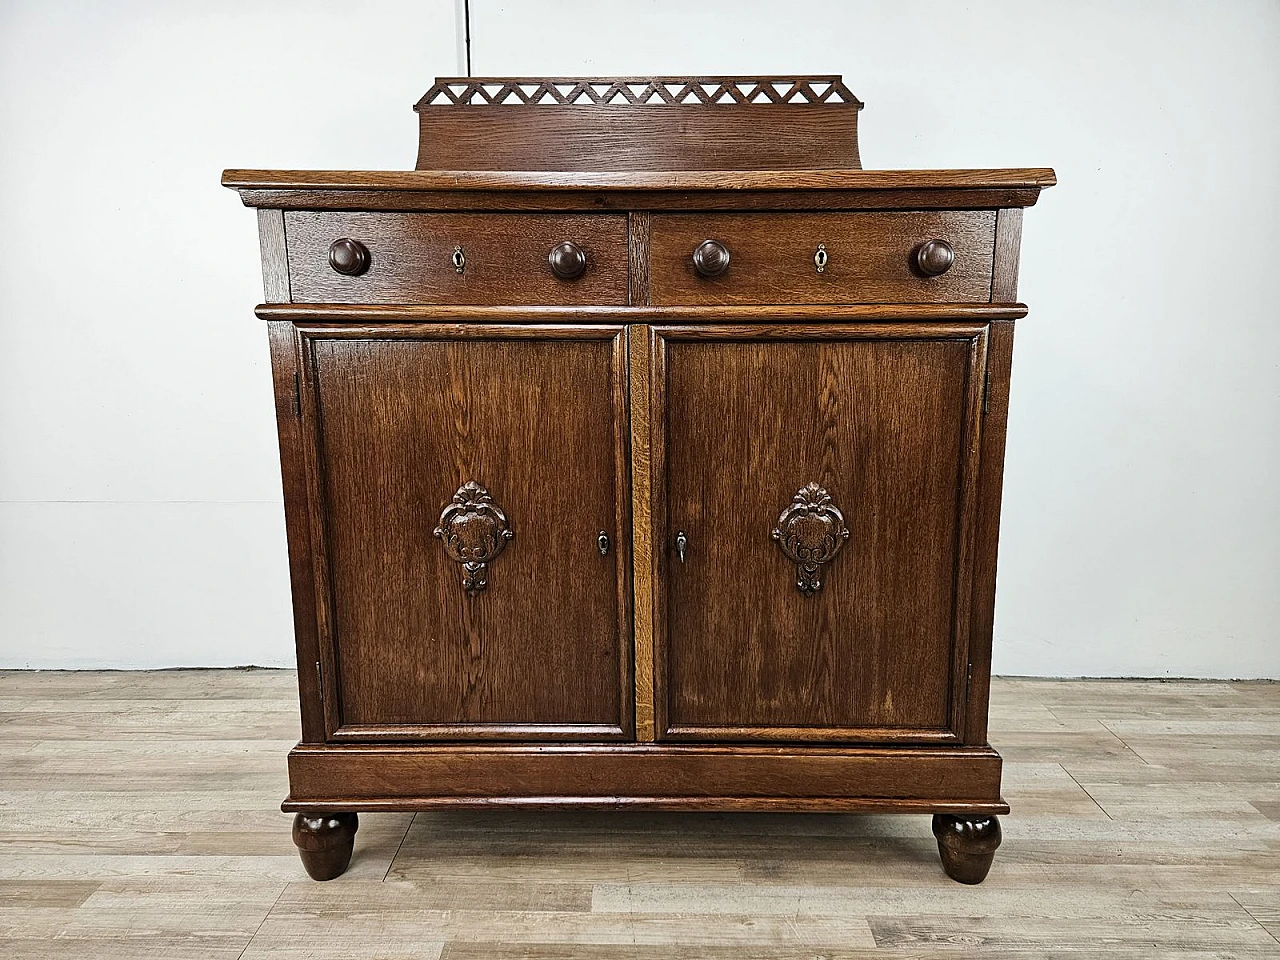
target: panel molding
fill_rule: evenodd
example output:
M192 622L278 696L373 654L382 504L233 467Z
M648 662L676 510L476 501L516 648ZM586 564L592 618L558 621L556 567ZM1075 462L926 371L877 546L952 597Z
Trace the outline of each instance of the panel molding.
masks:
M307 534L311 545L311 589L314 598L305 628L299 626L300 682L304 698L304 716L319 717L323 739L330 742L373 741L523 739L535 740L630 739L634 726L632 670L631 544L625 534L630 525L631 485L629 453L625 327L618 324L498 324L404 323L365 328L337 325L290 323L299 363L300 456L305 466ZM319 397L320 387L316 345L328 341L461 341L609 341L611 376L608 401L613 409L616 522L619 535L613 538L616 563L618 691L618 723L516 723L505 720L486 723L354 724L344 718L339 679L341 675L341 642L337 635L335 585L330 562L332 539L328 524L329 480L324 464L324 415ZM309 663L302 660L303 638L313 636L318 663L315 684L303 678ZM423 534L423 550L441 548L428 527Z
M891 743L948 744L965 742L968 716L985 712L986 686L967 690L968 668L971 657L973 575L983 431L983 397L990 325L983 322L957 320L930 324L795 324L789 323L652 325L650 476L655 577L652 630L654 649L654 707L656 739L661 742L694 741L799 743ZM958 470L959 489L955 509L956 550L952 563L952 598L948 696L943 711L949 725L944 729L873 726L719 725L673 723L670 718L672 683L670 659L670 588L665 571L672 566L668 500L667 344L674 342L758 342L771 340L818 341L957 341L967 344Z

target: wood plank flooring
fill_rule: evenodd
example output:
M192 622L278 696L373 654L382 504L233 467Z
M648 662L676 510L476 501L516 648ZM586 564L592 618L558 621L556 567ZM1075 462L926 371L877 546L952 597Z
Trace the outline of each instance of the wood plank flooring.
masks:
M990 738L1005 757L1005 840L985 885L965 888L944 878L926 816L742 815L501 811L363 815L350 871L325 885L306 880L277 804L286 792L285 756L298 733L294 675L280 670L135 673L0 672L0 958L152 958L521 960L853 960L857 958L1277 958L1280 946L1280 683L996 680Z

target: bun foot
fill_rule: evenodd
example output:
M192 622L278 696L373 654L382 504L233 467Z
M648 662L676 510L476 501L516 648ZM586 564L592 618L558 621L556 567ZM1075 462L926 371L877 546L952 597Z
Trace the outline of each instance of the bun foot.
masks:
M354 837L358 827L358 818L356 812L344 813L298 813L295 817L292 830L292 836L305 869L311 878L318 881L327 881L340 876L348 867L353 851Z
M943 867L947 875L954 880L967 884L979 884L986 878L1002 838L999 822L996 816L969 817L935 813L932 822L932 831L936 838Z

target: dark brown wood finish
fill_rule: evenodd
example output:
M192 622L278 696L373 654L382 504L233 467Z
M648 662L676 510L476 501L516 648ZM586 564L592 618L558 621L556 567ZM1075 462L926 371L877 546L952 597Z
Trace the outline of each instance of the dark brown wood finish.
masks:
M970 609L967 715L964 725L966 742L985 743L987 739L988 709L996 584L996 571L1007 415L1015 323L1009 319L991 323L988 340L987 367L984 385L982 444L978 485L976 525L972 561L972 601Z
M626 216L473 214L322 213L286 212L292 297L303 302L510 304L627 304L627 233ZM368 252L370 265L351 276L332 267L330 248L339 239L358 241ZM549 261L552 252L570 242L585 256L584 268L572 277L558 276Z
M857 116L862 105L836 77L760 78L732 77L673 78L566 78L529 83L507 78L447 78L439 80L415 107L421 121L417 169L615 171L858 168Z
M1022 226L1022 208L1007 208L998 210L995 246L995 258L990 299L994 302L1016 302Z
M311 492L328 569L319 582L321 634L333 665L336 701L327 712L329 739L615 739L629 734L631 724L627 445L625 344L620 327L439 327L424 325L366 329L301 327L308 398L304 410L315 468ZM478 575L487 585L479 589L447 542L452 531L440 514L470 482L485 488L505 517L503 527L514 539ZM601 530L615 546L602 557L596 541ZM472 531L486 520L470 518Z
M655 511L654 538L667 569L658 579L665 624L656 632L658 729L665 740L957 741L963 736L964 665L968 640L968 545L976 511L975 484L987 327L948 325L655 327L653 450L660 505ZM780 514L810 482L829 492L852 536L822 575L822 586L808 595L797 589L797 567L771 537ZM682 560L675 541L683 531L688 544Z
M857 101L833 78L444 79L419 103L423 170L404 172L226 170L222 180L259 211L265 298L256 313L269 322L294 603L303 735L289 762L294 833L309 873L322 880L346 869L358 811L503 806L932 813L945 871L959 882L980 882L999 842L1000 758L986 743L1001 480L1016 300L1022 213L1055 178L1052 170L868 171L857 169Z
M619 308L592 308L480 306L392 306L345 304L260 304L255 312L261 319L366 326L372 331L385 322L519 323L704 324L850 323L865 322L940 323L948 325L973 321L1017 320L1027 315L1027 306L1020 304L955 303L951 304L856 304L852 305L686 306Z
M268 329L285 511L303 741L317 743L325 740L320 647L317 634L315 579L315 552L311 535L308 469L305 453L300 400L300 369L297 336L294 325L289 320L268 321Z
M1057 184L1054 170L1046 168L949 170L732 170L663 172L476 170L350 171L229 169L223 172L222 185L240 191L243 199L254 201L256 191L300 189L322 198L333 192L357 191L378 194L425 193L544 194L622 191L626 196L650 192L664 198L665 206L679 210L681 203L671 201L672 196L701 192L730 195L770 192L781 198L811 192L848 192L852 210L866 204L877 206L872 198L878 193L949 197L955 191L1014 191L1027 202L994 206L1032 206L1041 190ZM390 203L373 204L375 209L393 209ZM544 196L537 196L537 202L551 202Z
M999 814L1009 810L999 796L1001 760L991 747L930 747L860 748L627 744L571 745L439 745L403 746L389 745L299 746L289 756L291 795L284 805L285 810L306 809L323 798L325 809L423 809L438 805L481 805L492 802L540 806L575 805L616 806L637 805L698 809L724 802L729 809L812 809L858 809Z
M961 212L949 211L810 214L655 214L652 225L652 299L654 304L890 303L986 301L990 298L995 214L989 211ZM918 250L934 239L945 239L955 251L955 264L943 274L929 278L914 267ZM707 242L727 250L727 262L717 274L697 267L697 258ZM820 272L815 259L820 243L826 255Z
M290 301L289 271L283 213L280 209L260 208L258 214L261 261L265 299L270 302L286 302Z
M1002 834L998 819L994 816L959 815L940 813L933 816L932 826L945 872L954 880L967 884L979 884L985 879L991 867L995 852L1001 842Z
M307 873L316 881L325 881L333 879L345 872L353 852L354 838L358 828L358 815L354 812L326 812L322 813L298 812L294 818L292 835Z

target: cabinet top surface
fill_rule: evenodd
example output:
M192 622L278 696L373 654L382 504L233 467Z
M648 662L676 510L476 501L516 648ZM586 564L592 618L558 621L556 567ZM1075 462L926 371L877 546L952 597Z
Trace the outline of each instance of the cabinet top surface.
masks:
M1042 189L1056 185L1056 174L1051 168L1010 168L1000 169L906 170L819 169L811 170L673 171L529 171L465 170L354 171L233 169L224 170L221 185L238 190L294 190L299 189L380 191L502 190L513 191L575 190L680 191L791 190L848 190L855 191L957 189Z

